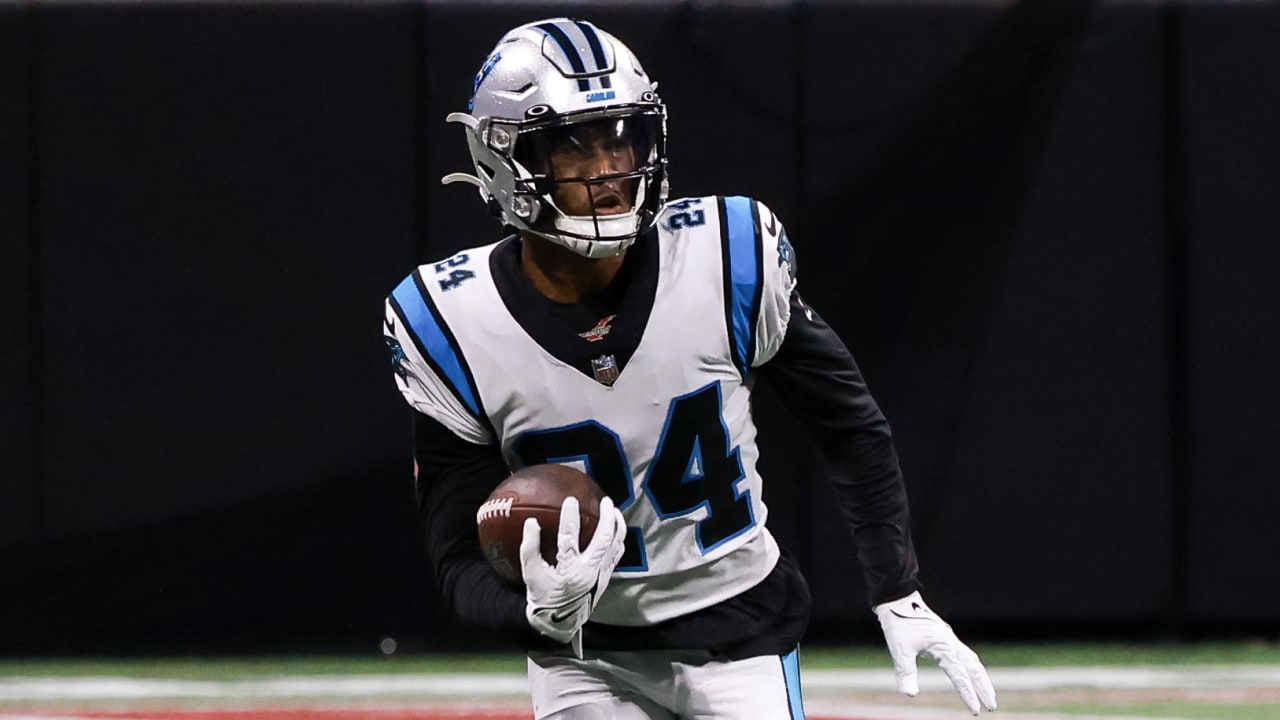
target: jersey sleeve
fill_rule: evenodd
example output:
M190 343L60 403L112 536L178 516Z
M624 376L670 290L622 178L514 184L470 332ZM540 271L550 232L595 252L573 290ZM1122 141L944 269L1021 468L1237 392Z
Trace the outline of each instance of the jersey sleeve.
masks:
M773 211L763 203L756 201L760 231L762 291L759 310L756 320L756 335L752 367L760 366L775 356L785 337L791 315L790 299L797 283L795 254L784 227Z
M781 222L765 204L749 197L719 197L719 209L725 273L726 312L734 361L744 376L770 360L782 344L790 317L790 296L796 285L794 252Z
M457 346L414 271L385 300L384 340L390 353L397 387L412 408L436 421L462 439L475 444L489 444L496 440L481 410L476 389Z

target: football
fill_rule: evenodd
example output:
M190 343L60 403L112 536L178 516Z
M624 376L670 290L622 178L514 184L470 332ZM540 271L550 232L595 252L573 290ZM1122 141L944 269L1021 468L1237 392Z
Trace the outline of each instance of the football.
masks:
M605 494L590 476L572 467L556 464L539 464L518 470L496 487L479 509L476 516L480 544L486 558L498 574L513 585L523 586L519 552L525 519L537 518L541 531L541 554L548 563L555 565L560 512L564 500L571 496L578 498L580 519L579 550L585 549L595 531L598 520L599 504Z

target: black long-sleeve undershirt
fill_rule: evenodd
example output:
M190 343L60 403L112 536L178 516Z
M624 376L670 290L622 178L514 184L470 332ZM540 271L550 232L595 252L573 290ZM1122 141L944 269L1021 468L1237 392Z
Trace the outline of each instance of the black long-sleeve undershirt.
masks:
M918 565L910 532L909 508L903 479L888 423L870 393L855 360L837 334L794 292L791 298L791 316L784 342L771 360L759 369L783 405L802 422L821 451L824 470L837 492L841 511L850 523L872 605L905 596L920 587L917 579Z
M525 615L526 599L524 593L509 585L490 568L481 551L475 524L475 512L509 471L496 445L478 445L464 441L435 420L415 412L415 454L417 465L416 495L428 554L442 598L454 613L464 621L489 630L498 636L527 649L555 647L553 643L530 627Z
M821 451L825 470L834 484L843 510L851 525L873 604L900 597L918 588L917 563L911 540L906 493L886 420L869 393L855 361L839 337L793 293L791 318L784 341L775 357L758 369L782 402L808 429ZM503 582L482 557L474 525L474 512L509 471L496 445L477 445L463 441L431 418L418 414L415 425L419 507L429 555L444 600L461 619L483 627L526 649L551 648L548 640L527 626L524 594ZM762 644L732 645L728 638L740 636L742 626L724 627L744 614L734 599L658 628L638 637L625 630L588 625L586 637L609 647L633 647L634 642L653 647L702 637L705 646L732 656L751 654ZM786 557L773 577L744 595L741 605L772 606L778 615L774 630L782 646L796 641L807 617L809 599L797 574ZM798 609L784 596L804 592L803 607Z

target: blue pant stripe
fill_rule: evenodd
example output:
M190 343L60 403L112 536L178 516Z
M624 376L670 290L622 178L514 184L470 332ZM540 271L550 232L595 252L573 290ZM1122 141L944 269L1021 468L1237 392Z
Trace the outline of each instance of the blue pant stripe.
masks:
M788 654L781 656L781 660L787 691L791 720L804 720L805 716L802 699L799 667L798 650L794 649Z

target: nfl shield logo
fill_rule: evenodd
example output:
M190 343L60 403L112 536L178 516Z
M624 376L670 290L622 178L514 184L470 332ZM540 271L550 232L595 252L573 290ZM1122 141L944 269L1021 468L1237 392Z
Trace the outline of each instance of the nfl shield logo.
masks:
M619 373L614 355L608 354L592 359L591 361L594 378L603 385L610 386L617 380Z

